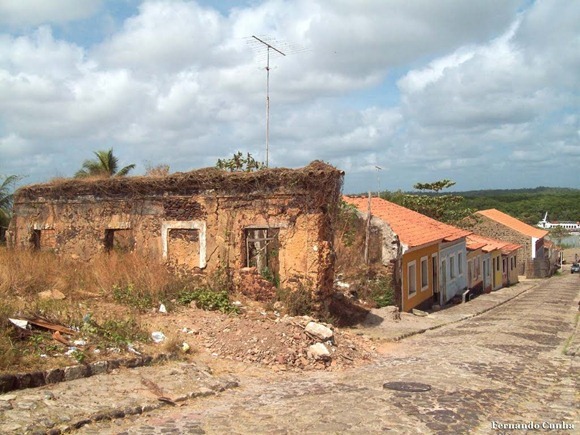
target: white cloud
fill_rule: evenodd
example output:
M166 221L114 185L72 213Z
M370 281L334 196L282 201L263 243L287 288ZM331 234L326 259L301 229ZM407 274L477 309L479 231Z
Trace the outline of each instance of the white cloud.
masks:
M580 59L577 2L537 1L529 5L521 0L466 1L370 1L363 2L308 0L271 0L237 8L226 14L188 1L143 1L137 12L104 40L87 48L58 38L57 27L43 26L20 35L0 34L0 153L10 148L12 157L18 160L17 144L38 158L37 177L50 176L50 161L61 175L71 175L93 150L113 147L123 163L165 162L176 171L211 165L219 158L243 149L263 159L265 143L265 49L248 43L250 35L271 35L288 56L272 56L270 76L271 118L271 163L283 166L298 166L320 158L349 170L346 189L365 190L365 177L376 181L375 164L385 168L380 176L399 182L456 177L458 182L488 182L493 171L504 171L510 164L523 165L542 153L551 162L558 154L569 156L564 165L578 164L578 103ZM80 19L93 10L88 7L75 15Z
M95 13L102 4L102 0L3 0L0 3L0 25L6 25L11 27L30 26L34 26L46 23L63 23L86 18Z

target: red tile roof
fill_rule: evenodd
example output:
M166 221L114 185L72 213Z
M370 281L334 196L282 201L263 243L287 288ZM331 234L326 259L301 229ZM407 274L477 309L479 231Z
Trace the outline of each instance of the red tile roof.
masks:
M500 249L503 254L508 254L522 247L519 245L490 238L486 237L476 234L471 234L467 236L467 246L469 250L471 245L481 245L483 252L489 252Z
M541 238L547 235L548 231L531 226L496 209L489 209L487 210L478 211L477 213L497 222L520 233L530 237Z
M443 223L411 210L380 198L371 198L371 215L379 218L387 223L398 236L402 243L411 248L442 241L453 241L464 237L472 232L465 230ZM356 207L361 213L368 213L368 197L350 197L344 196L343 201Z
M479 249L480 249L486 246L486 242L478 242L467 236L466 242L466 246L467 250L473 251Z

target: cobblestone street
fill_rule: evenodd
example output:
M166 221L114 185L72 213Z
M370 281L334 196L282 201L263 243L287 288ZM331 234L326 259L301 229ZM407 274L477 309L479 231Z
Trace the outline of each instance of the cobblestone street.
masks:
M504 424L544 424L561 433L575 433L578 428L578 356L580 352L580 338L578 334L578 276L566 273L548 280L527 281L423 317L403 314L400 321L386 321L352 330L374 338L379 356L373 363L345 371L275 371L259 365L235 362L203 352L195 362L172 361L143 367L118 369L105 374L0 394L0 433L53 434L72 432L83 434L242 433L374 433L386 431L401 433L489 433L497 429L506 433ZM384 383L418 383L427 385L427 392L385 390ZM170 403L158 400L159 394L170 397Z
M383 356L378 362L360 369L343 372L265 373L240 376L240 388L224 391L222 395L192 400L181 407L167 408L121 420L105 421L83 427L77 432L82 434L233 433L373 433L390 431L394 433L475 433L514 432L503 425L536 423L543 430L550 430L554 433L577 433L580 428L579 409L580 398L578 356L567 355L565 351L579 342L574 332L577 322L579 285L578 276L567 274L544 281L510 301L487 312L469 319L431 330L396 343L386 343L383 347ZM432 388L425 392L392 391L383 387L384 383L397 381L424 383Z

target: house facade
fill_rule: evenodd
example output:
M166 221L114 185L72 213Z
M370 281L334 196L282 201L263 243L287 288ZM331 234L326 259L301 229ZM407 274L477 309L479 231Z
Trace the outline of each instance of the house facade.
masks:
M482 255L481 259L482 263L482 286L483 292L489 292L493 290L497 290L507 285L518 283L516 263L517 265L517 253L521 246L479 235L474 233L467 236L468 246L477 247L481 249Z
M481 294L484 288L482 268L483 260L483 251L482 249L485 245L485 243L474 241L470 234L466 239L467 257L467 287L475 294Z
M478 220L473 226L473 231L486 237L497 239L521 246L517 255L517 271L519 275L525 275L529 278L550 276L551 272L551 268L548 252L544 247L545 237L548 233L548 231L531 226L500 211L495 209L477 211ZM502 268L496 263L492 265L494 271L499 274Z
M452 240L441 240L439 248L440 284L442 291L439 298L439 304L442 305L449 301L455 296L464 291L467 287L467 245L465 237L468 231L462 237Z
M331 292L333 285L332 215L339 201L343 172L321 162L314 162L301 169L268 169L249 173L237 172L231 173L211 168L159 177L114 177L106 179L69 179L57 182L23 187L14 194L14 214L8 234L9 244L16 249L50 250L56 253L88 261L95 256L108 251L134 252L156 261L161 261L207 274L221 267L236 270L255 266L260 272L267 271L284 287L305 279L322 296Z
M398 304L402 311L409 311L414 308L430 307L434 303L443 305L467 287L467 258L465 238L470 232L440 222L401 206L379 198L351 197L343 197L344 201L356 208L362 219L370 219L370 225L379 229L381 237L382 253L381 260L383 265L390 270L394 277Z
M511 244L507 244L501 249L502 255L503 274L502 276L503 286L508 287L519 282L517 265L518 259L518 252L520 248L520 245Z

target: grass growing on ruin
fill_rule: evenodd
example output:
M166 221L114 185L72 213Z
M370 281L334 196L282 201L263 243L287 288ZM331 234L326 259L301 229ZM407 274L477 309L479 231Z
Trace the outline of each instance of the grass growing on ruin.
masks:
M129 253L116 253L104 254L88 261L58 256L49 252L15 251L0 246L0 368L0 372L19 370L40 369L52 366L88 362L118 348L126 348L129 343L149 342L149 334L141 323L142 314L164 304L169 308L174 306L180 296L190 295L206 309L218 309L225 312L235 312L236 308L230 305L226 283L219 277L215 277L216 292L209 284L189 275L168 269L164 264ZM50 322L78 330L78 336L65 337L71 341L83 337L89 344L64 356L70 348L52 338L51 331L34 328L28 332L14 326L8 319L13 318L20 319L40 317Z

